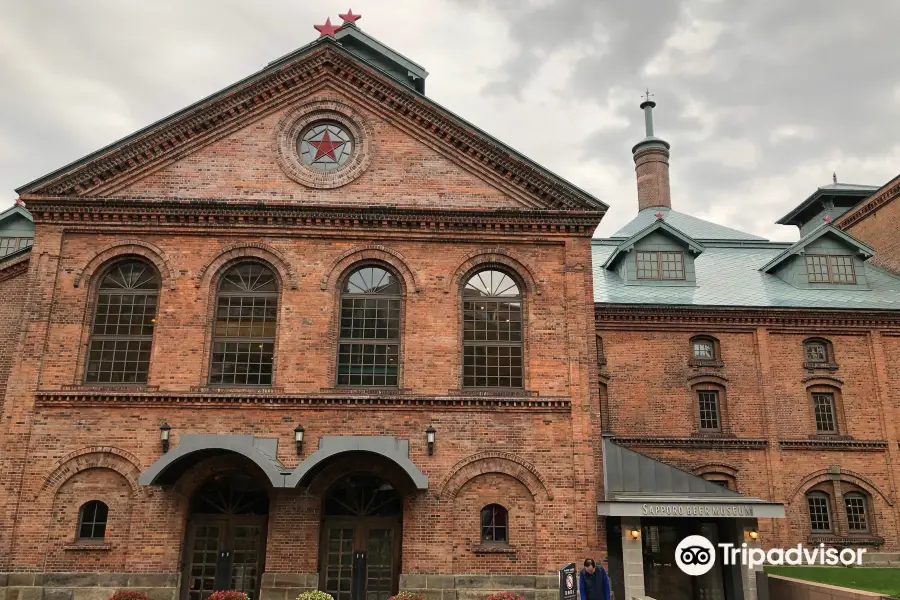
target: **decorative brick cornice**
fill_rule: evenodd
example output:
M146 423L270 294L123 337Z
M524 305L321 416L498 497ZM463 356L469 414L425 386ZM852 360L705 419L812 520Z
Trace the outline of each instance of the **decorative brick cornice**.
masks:
M884 538L877 536L840 536L825 534L813 534L808 537L808 543L814 547L821 543L827 545L840 546L844 547L849 546L881 546L885 542Z
M31 250L23 253L19 256L14 257L7 260L0 261L0 282L19 276L27 272L29 267L31 255Z
M680 448L711 449L739 449L758 450L765 449L768 445L768 441L763 439L732 438L722 437L667 437L645 436L615 436L615 443L625 446L634 446Z
M886 441L842 440L808 439L801 439L797 440L781 440L779 444L782 450L825 450L844 451L867 452L886 452L890 443Z
M270 394L249 390L245 393L229 392L216 393L211 392L112 391L104 389L95 391L79 390L67 391L41 391L36 394L36 401L39 406L107 407L111 406L132 407L160 406L211 407L251 405L257 408L279 409L286 406L316 408L399 410L418 410L455 409L474 411L529 411L570 413L572 401L568 398L489 397L456 396L452 397L411 395L380 396L340 394Z
M18 190L22 194L39 194L57 196L98 196L115 189L116 184L155 165L169 163L200 146L222 130L251 121L297 97L298 93L325 82L344 89L376 106L413 131L439 145L459 161L475 167L513 192L528 206L545 209L605 212L606 207L587 193L552 175L457 118L426 98L420 97L390 79L362 66L358 59L336 44L326 42L305 52L271 65L259 74L169 118L163 122L71 167L68 171L51 174Z
M453 209L401 208L390 206L330 206L301 204L279 201L241 201L218 199L148 198L130 198L32 197L27 200L36 223L62 226L71 231L156 231L170 229L219 232L249 231L261 236L265 231L304 230L345 231L356 229L362 231L401 231L405 233L482 234L562 235L590 237L602 214L539 210L497 209Z
M598 328L609 329L628 329L641 326L659 329L667 326L700 325L730 326L751 329L757 327L844 328L900 327L900 310L892 311L869 310L852 308L845 311L813 308L795 309L748 307L727 308L703 306L682 307L678 306L652 306L596 303L595 308L595 318Z
M874 214L884 205L900 196L900 175L879 190L864 203L840 218L837 224L840 229L844 230L848 230L866 218Z

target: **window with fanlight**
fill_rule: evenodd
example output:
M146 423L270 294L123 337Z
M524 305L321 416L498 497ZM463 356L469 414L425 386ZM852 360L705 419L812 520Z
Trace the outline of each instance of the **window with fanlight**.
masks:
M210 385L227 386L271 386L273 382L274 356L279 296L279 282L273 270L261 263L247 262L233 266L223 273L218 286L209 378Z
M399 386L400 362L402 288L399 278L389 270L376 265L367 265L352 271L344 281L341 298L340 329L337 376L338 386L361 387L395 387Z
M127 260L112 265L102 276L98 289L85 372L85 384L127 385L146 384L148 380L152 343L157 316L160 280L157 270L149 264L138 260Z
M523 298L520 286L512 276L501 270L491 268L477 272L468 279L463 290L463 386L469 388L524 388L524 361Z

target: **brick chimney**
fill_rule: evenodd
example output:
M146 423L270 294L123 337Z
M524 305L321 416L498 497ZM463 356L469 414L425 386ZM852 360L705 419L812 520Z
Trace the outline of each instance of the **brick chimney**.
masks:
M640 105L645 114L646 137L632 148L637 180L639 211L649 208L671 208L671 199L669 177L669 143L654 136L652 110L657 104L648 99Z

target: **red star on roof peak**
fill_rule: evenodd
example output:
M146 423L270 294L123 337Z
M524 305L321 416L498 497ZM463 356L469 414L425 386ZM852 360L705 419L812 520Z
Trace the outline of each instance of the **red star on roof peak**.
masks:
M329 16L324 25L314 25L315 29L320 32L320 37L328 37L335 38L335 33L341 29L341 26L335 26L331 24Z
M363 15L355 15L352 11L352 9L348 9L347 13L338 15L343 19L345 24L350 23L354 23L360 19Z
M830 223L832 222L832 218L830 216L826 216L824 219L825 223L831 224Z
M20 198L17 198L15 204L18 206L25 206L25 202Z
M657 220L663 220L664 216L665 215L661 212L657 212L655 216L656 216Z

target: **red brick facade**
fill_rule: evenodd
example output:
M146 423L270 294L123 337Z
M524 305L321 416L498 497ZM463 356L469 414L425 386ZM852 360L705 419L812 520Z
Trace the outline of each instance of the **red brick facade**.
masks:
M900 218L900 202L897 201L900 196L900 175L885 185L857 207L849 212L838 221L838 225L848 233L876 250L877 254L871 260L871 264L900 275L900 236L897 235L896 224Z
M894 425L900 399L896 391L900 368L891 357L900 351L900 318L879 313L828 313L811 311L684 309L650 309L597 306L597 329L604 351L600 373L602 411L608 418L604 427L615 434L618 443L708 479L728 481L742 494L785 504L787 519L760 520L760 530L764 546L777 547L822 541L871 544L870 551L898 551L898 509L895 502L899 482L896 467L900 439ZM811 531L805 493L821 485L829 486L837 535L815 537ZM835 483L843 495L856 489L871 499L869 534L850 533L842 503L834 491ZM723 425L721 433L705 434L698 429L697 390L719 390ZM811 393L819 391L835 394L839 435L817 435ZM835 362L826 369L806 368L803 341L815 337L829 341ZM715 338L720 354L719 365L697 366L691 359L691 338L701 335Z
M151 588L170 599L183 564L191 498L209 476L236 468L256 473L241 457L196 460L171 487L141 486L137 478L162 456L158 427L169 423L173 452L184 434L250 435L279 440L277 460L290 472L314 452L324 436L388 436L409 442L409 458L429 480L428 490L404 497L401 573L410 588L427 575L429 588L455 587L439 577L455 574L526 576L526 587L584 554L600 554L604 544L595 528L597 483L594 448L600 426L597 410L590 235L603 213L602 203L572 211L582 194L531 167L506 166L512 158L471 132L449 139L456 122L424 120L415 111L440 112L362 69L326 43L308 59L298 59L290 85L281 80L265 101L250 100L224 113L214 130L173 135L171 142L113 150L101 160L137 151L124 167L104 172L99 158L26 194L37 226L21 342L16 351L4 407L0 507L0 572L10 572L9 586L41 586L34 573L110 573L109 577L45 576L43 588L76 589L83 586ZM153 266L162 280L148 385L122 388L83 385L98 284L108 266L130 256ZM224 269L249 259L270 266L279 280L273 386L266 389L208 388L215 291ZM340 285L349 270L373 262L392 270L402 280L402 367L397 391L349 390L335 387ZM462 388L462 288L470 274L491 266L505 270L523 286L525 323L525 390L473 392ZM293 181L278 164L278 123L311 101L345 104L369 125L371 164L357 179L333 189L316 189ZM307 489L271 490L263 591L277 596L317 585L309 576L319 571L323 478L332 477L326 467ZM510 515L509 547L480 549L480 509L491 502L505 505ZM78 508L91 499L109 506L108 529L102 545L77 542ZM293 439L297 423L306 428L304 455L298 458ZM424 432L431 425L438 431L435 453L429 456ZM186 145L171 160L165 152Z

